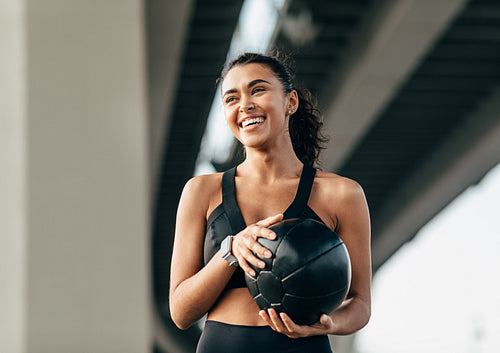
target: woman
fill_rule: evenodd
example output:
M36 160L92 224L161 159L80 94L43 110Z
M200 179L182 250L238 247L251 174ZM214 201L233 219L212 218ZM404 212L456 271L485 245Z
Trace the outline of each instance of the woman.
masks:
M322 141L319 131L321 122L307 96L294 88L290 72L283 63L276 58L247 52L228 65L221 76L225 117L232 132L245 148L245 161L228 172L195 177L186 184L179 203L171 270L170 305L172 319L179 328L186 329L207 314L207 320L197 349L197 353L224 352L331 352L327 334L343 335L353 333L366 325L370 316L370 289L371 275L369 214L363 191L357 183L344 177L314 169ZM271 253L255 240L260 237L272 239L276 236L268 227L286 218L315 218L335 231L343 240L351 256L352 278L350 290L343 304L332 313L325 313L317 323L308 326L295 324L288 315L272 310L259 310L245 285L243 271L251 275L255 274L249 264L259 267L265 266L254 253L262 257L271 257Z

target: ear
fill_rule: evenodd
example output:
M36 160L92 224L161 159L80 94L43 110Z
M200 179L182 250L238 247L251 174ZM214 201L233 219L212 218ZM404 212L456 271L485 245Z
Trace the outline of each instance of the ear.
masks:
M288 99L287 110L294 112L298 109L299 103L298 95L296 90L292 90L289 94L288 92Z

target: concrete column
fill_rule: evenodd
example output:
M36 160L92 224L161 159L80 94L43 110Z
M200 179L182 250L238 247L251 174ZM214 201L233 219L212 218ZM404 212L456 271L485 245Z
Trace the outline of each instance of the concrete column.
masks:
M149 273L149 192L147 126L142 1L25 0L0 2L2 31L1 56L16 67L6 75L10 82L3 83L3 63L0 96L8 95L11 106L1 105L0 152L1 185L0 210L1 215L0 264L2 279L8 274L0 292L0 337L2 353L111 352L151 352ZM8 346L4 351L4 336L8 338ZM5 170L10 170L4 183ZM9 42L3 38L7 31Z
M0 193L0 351L7 353L25 353L26 327L26 263L27 259L26 238L26 231L27 219L25 198L26 194L26 126L25 103L25 32L24 5L22 1L0 0L0 7Z

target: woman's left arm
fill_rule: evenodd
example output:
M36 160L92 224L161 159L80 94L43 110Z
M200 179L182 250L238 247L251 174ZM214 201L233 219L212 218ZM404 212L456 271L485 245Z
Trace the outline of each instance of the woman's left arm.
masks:
M370 217L364 192L359 184L349 179L344 179L340 194L342 206L337 211L339 227L338 234L346 245L351 259L352 277L350 289L342 305L330 315L333 327L330 333L340 335L350 334L356 332L367 324L371 315L371 283L372 273L371 269L370 232Z
M364 192L359 184L343 177L339 187L335 187L335 199L339 202L332 206L331 214L334 214L338 224L337 230L348 250L351 259L352 277L350 289L344 302L333 312L328 315L324 314L317 323L307 326L295 324L288 315L282 313L278 314L272 309L260 312L261 317L275 330L291 337L300 337L323 334L347 335L356 332L368 323L371 313L371 263L370 240L370 220L368 208ZM328 193L332 190L327 187L324 191Z

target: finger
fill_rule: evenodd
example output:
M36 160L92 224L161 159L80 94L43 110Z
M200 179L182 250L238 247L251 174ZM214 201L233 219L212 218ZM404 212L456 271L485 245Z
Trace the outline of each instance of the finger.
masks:
M324 326L327 331L330 331L332 328L333 330L333 320L329 315L325 314L323 314L320 318L320 323Z
M261 269L265 268L266 265L265 262L261 259L255 256L251 251L247 250L246 250L243 255L245 259L246 262L256 267Z
M273 309L268 309L268 314L274 326L278 332L286 334L289 333L287 329L280 318L277 312Z
M261 244L256 240L259 237L263 237L270 238L275 235L271 230L254 225L249 227L236 238L233 241L233 247L237 253L239 250L249 261L252 257L254 259L251 262L255 264L256 259L253 255L259 256L263 259L272 257L272 252ZM254 253L250 254L250 249Z
M272 257L272 252L257 241L252 239L247 239L245 242L246 247L251 250L254 254L259 256L263 259Z
M295 323L287 314L282 312L280 315L281 320L288 331L292 332L296 332L300 331L300 326Z
M265 310L260 310L259 312L259 316L265 321L267 325L271 327L274 331L275 329L273 323L268 314Z
M269 258L273 255L269 250L262 246L257 242L253 240L246 240L242 243L235 244L233 250L233 254L239 259L241 258L252 265L259 268L264 268L265 266L264 258ZM258 259L257 255L262 257Z
M333 325L333 321L329 315L323 314L318 322L312 325L301 325L297 324L285 313L280 313L280 317L284 325L289 332L288 336L293 337L300 337L312 335L323 334L328 334L332 331Z
M238 262L239 267L250 276L254 277L256 274L255 270L251 267L247 260L248 254L251 253L246 247L236 244L236 242L233 242L233 247L232 251Z
M252 236L253 240L255 240L260 237L262 238L266 238L272 240L276 239L276 235L274 231L261 225L255 224L256 225L249 226L247 229L248 233Z
M240 256L236 256L237 260L238 260L238 264L241 269L249 275L253 277L255 277L256 273L254 269L250 266L244 257Z
M255 224L262 226L263 227L268 227L276 223L281 221L283 218L283 214L278 214L273 216L272 216L259 221Z

